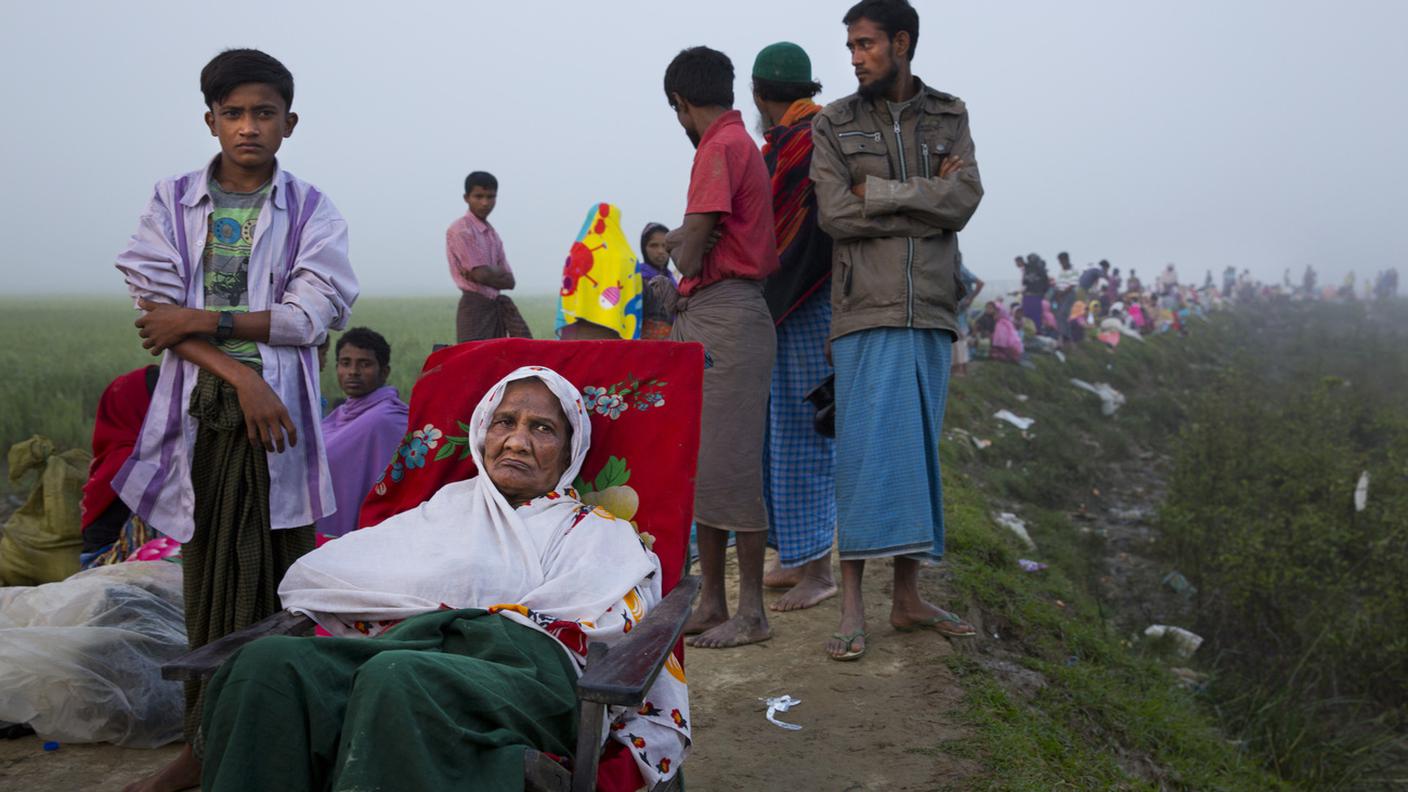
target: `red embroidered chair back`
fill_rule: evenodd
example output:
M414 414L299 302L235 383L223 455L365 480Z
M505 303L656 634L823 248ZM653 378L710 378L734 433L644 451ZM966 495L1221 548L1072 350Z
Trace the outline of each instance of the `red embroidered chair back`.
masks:
M489 388L514 369L530 365L549 367L577 386L592 412L592 442L578 481L579 495L634 523L641 534L649 534L663 569L662 588L667 594L681 576L689 540L700 429L704 360L701 345L656 341L575 341L501 339L455 345L435 352L427 360L410 397L408 431L395 457L362 505L358 527L373 525L428 500L441 486L477 475L466 442L471 414Z

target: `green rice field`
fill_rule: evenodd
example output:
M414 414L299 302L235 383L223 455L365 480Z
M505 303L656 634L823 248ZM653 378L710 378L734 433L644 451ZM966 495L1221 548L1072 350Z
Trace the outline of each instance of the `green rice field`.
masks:
M156 360L142 348L133 322L137 316L124 296L71 298L0 298L0 368L6 375L0 378L0 450L34 434L47 435L62 448L89 446L97 401L108 383L118 375ZM433 344L454 342L454 315L458 296L368 299L357 301L349 326L365 326L384 334L392 348L392 381L405 399ZM550 336L556 308L555 296L527 296L517 300L536 337ZM339 394L331 364L322 375L323 390L330 400Z

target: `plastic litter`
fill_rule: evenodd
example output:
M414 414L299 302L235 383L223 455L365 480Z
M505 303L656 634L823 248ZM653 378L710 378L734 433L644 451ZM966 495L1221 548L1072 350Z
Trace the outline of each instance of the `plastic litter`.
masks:
M1008 410L1004 409L994 414L994 418L1004 421L1014 426L1023 431L1027 430L1035 423L1035 419L1021 417Z
M1059 350L1054 351L1054 354L1062 364L1066 363L1066 357L1064 353L1058 349Z
M1192 656L1198 649L1204 641L1202 637L1186 629L1174 626L1162 625L1150 625L1144 632L1146 637L1157 639L1167 635L1173 637L1175 644L1180 655L1186 658Z
M767 708L766 715L767 720L775 725L787 730L794 731L803 729L802 725L780 721L775 716L777 712L785 712L794 706L798 705L802 702L788 695L778 697L758 699L764 702Z
M1112 415L1122 406L1126 403L1126 399L1122 393L1115 389L1107 383L1100 383L1092 384L1073 377L1070 381L1072 385L1096 395L1102 400L1102 414L1108 417Z
M1166 575L1162 580L1162 584L1177 593L1186 597L1191 597L1197 593L1197 588L1181 573L1174 571Z
M1180 667L1170 668L1171 673L1175 678L1179 686L1196 692L1203 690L1206 686L1207 675L1198 672L1188 668Z
M980 450L984 450L992 445L992 441L980 438L962 429L954 429L952 433L956 436L968 439L974 447Z
M1369 472L1366 470L1361 472L1354 491L1354 503L1356 512L1362 512L1366 508L1369 484Z
M1019 402L1024 403L1028 401L1029 397L1024 394L1018 394L1016 397Z
M1027 559L1019 559L1018 563L1022 571L1030 573L1039 572L1048 568L1048 564Z
M161 679L159 667L187 652L181 566L166 561L121 563L82 572L60 582L34 587L0 588L0 721L29 724L42 739L72 743L111 742L128 747L153 748L181 738L184 696L182 683Z
M1030 536L1023 521L1014 514L1007 512L1003 512L994 516L995 521L1000 525L1009 529L1021 539L1028 548L1035 549L1036 545Z
M57 751L60 747L60 743L56 741L47 741L42 745L44 752L50 752Z

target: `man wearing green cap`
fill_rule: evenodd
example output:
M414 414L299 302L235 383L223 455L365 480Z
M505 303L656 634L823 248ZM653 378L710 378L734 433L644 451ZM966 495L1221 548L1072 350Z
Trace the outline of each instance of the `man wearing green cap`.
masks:
M829 105L815 118L812 168L821 225L834 239L831 344L835 367L837 540L841 562L843 591L839 629L826 649L834 660L855 660L866 650L866 626L861 584L866 560L893 557L894 580L890 624L899 631L931 630L949 637L974 636L974 627L921 597L918 585L920 564L941 560L944 552L944 515L938 447L942 429L958 303L963 296L959 276L957 236L974 213L983 195L966 108L960 99L927 86L910 71L920 29L918 13L906 0L861 0L843 18L858 91Z
M809 608L836 594L831 567L831 553L835 529L834 442L814 429L815 412L804 397L832 375L824 351L831 318L830 295L824 287L831 277L831 239L817 225L817 203L809 174L812 152L812 117L822 109L812 99L822 88L813 78L809 56L796 44L781 41L760 51L753 66L753 95L766 141L762 154L770 175L775 233L781 269L767 279L763 293L776 326L777 354L771 382L764 473L770 524L769 543L778 550L779 566L769 571L764 583L770 587L790 589L771 607L777 612Z

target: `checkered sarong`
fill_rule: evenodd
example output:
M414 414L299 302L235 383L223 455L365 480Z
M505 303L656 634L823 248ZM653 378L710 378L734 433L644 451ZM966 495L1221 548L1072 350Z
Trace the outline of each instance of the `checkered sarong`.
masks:
M191 398L190 412L198 421L191 471L194 499L194 535L182 548L183 584L188 638L191 650L258 622L281 609L277 587L287 569L300 556L314 548L313 526L271 531L269 500L269 473L265 450L249 442L239 401L233 387L208 372L201 371ZM199 733L207 679L186 682L185 737L200 756L203 751ZM316 438L300 436L296 453Z
M768 435L765 447L765 491L770 519L769 544L777 548L784 567L796 567L831 553L836 521L834 472L835 458L834 441L817 433L814 427L816 410L803 397L833 373L825 358L825 345L831 321L830 289L822 287L800 304L777 328L777 353L770 390Z

